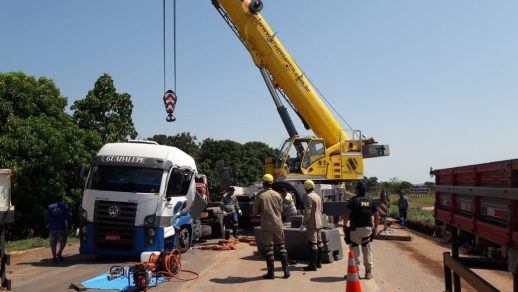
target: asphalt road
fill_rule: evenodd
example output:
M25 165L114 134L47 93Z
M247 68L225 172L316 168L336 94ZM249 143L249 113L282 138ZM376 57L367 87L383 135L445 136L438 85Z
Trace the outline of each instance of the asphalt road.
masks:
M164 291L255 291L345 291L346 282L343 277L347 270L347 261L348 247L342 242L344 259L323 265L317 272L306 272L302 270L306 263L300 262L290 267L292 276L288 279L283 279L280 263L276 261L276 280L265 280L260 277L265 273L265 263L262 257L253 253L258 248L245 243L238 243L235 250L203 250L194 248L181 256L182 271L177 275L179 279L173 279L150 289L157 292ZM448 247L440 244L435 240L411 231L392 228L391 232L396 235L411 235L412 241L400 241L378 240L373 242L374 259L373 280L359 279L363 291L444 291L442 257L443 252L448 251ZM66 259L64 263L55 264L49 259L50 249L42 248L19 254L12 254L11 264L7 266L7 276L12 282L12 291L75 291L70 287L71 283L80 283L108 271L112 265L131 263L139 259L107 258L78 254L78 244L67 246L64 253ZM501 291L512 291L512 274L507 272L480 271L480 276L487 279ZM476 291L463 284L463 291ZM88 291L118 291L89 289ZM360 279L364 276L362 267L360 273Z

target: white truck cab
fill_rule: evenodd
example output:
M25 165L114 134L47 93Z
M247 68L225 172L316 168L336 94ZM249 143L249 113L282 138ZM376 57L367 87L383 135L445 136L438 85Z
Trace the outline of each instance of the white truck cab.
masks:
M152 141L131 141L127 143L108 143L101 148L92 162L83 194L80 235L80 253L131 256L136 256L145 251L161 251L174 248L179 245L189 249L192 236L192 218L189 211L196 195L195 182L194 178L197 173L196 163L192 157L176 147L160 145ZM182 238L177 235L178 231Z

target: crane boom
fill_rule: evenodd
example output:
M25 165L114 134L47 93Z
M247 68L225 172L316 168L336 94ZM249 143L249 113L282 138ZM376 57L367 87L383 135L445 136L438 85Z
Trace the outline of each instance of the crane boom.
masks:
M250 12L249 7L251 1L219 0L219 2L238 29L239 36L250 53L256 66L260 68L266 68L272 76L276 86L280 87L290 99L297 110L305 120L315 134L325 139L332 146L340 141L350 139L322 101L309 81L286 50L283 45L260 14Z
M266 171L287 180L299 180L303 178L309 178L328 181L338 181L359 179L363 177L363 158L385 156L389 155L388 145L376 145L375 140L362 140L361 132L352 130L352 138L341 126L326 106L312 84L286 50L279 39L269 26L260 13L263 5L261 0L212 0L213 4L249 52L255 65L259 68L278 109L282 108L279 104L279 99L272 89L279 91L288 99L294 109L316 136L312 138L301 138L296 135L296 130L292 129L287 124L280 110L281 117L291 137L284 145L279 156L274 161L270 161L273 165ZM300 168L300 173L292 173L289 166L290 162L294 162L297 157L291 157L295 148L299 154L299 165L295 168Z

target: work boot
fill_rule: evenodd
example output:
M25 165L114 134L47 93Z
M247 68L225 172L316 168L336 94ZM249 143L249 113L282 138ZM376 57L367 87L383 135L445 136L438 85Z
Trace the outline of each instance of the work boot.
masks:
M317 251L316 262L316 267L318 268L322 268L321 262L322 263L323 252L323 248L321 246L320 249L319 247Z
M234 227L233 230L233 237L236 238L237 238L237 227Z
M303 268L304 271L316 271L317 269L316 263L317 259L317 250L315 250L311 249L310 256L310 261L309 265Z
M225 230L225 240L229 240L230 236L230 230Z
M272 260L268 260L266 261L267 265L267 274L263 275L262 278L265 279L274 279L274 261Z
M281 261L282 267L284 274L283 278L289 278L290 276L290 274L288 262L288 257L285 253L284 255L281 255Z
M372 273L369 271L368 270L365 274L365 279L372 279Z

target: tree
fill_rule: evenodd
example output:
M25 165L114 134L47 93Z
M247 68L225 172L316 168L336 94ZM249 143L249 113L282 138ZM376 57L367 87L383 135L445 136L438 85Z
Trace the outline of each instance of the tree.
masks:
M436 190L435 189L435 184L436 186L435 182L425 182L424 185L430 189L432 191Z
M377 177L364 177L362 180L367 191L368 192L377 192L378 188L378 181Z
M183 132L174 136L167 136L162 134L158 135L154 135L154 136L148 139L156 142L162 145L174 146L182 150L193 157L197 162L199 154L200 148L198 144L196 136L191 136L190 132Z
M207 177L211 186L211 193L214 195L223 191L221 184L220 171L227 161L233 170L232 185L246 186L258 181L264 173L264 158L274 152L267 144L260 142L249 142L243 145L237 142L228 140L222 140L218 141L208 138L201 143L199 157L197 162L198 164L199 172L204 173Z
M1 108L0 121L0 168L10 168L15 170L15 182L12 194L12 201L16 208L15 217L16 222L10 235L17 239L26 237L30 234L41 235L44 229L43 222L46 208L53 200L56 193L64 193L67 202L72 206L74 211L78 211L82 186L75 180L75 169L82 163L90 161L93 154L100 146L100 138L97 133L84 131L74 124L72 117L64 112L67 102L66 98L61 95L52 80L42 77L37 80L20 72L14 73L0 74L0 102Z
M103 143L114 142L122 142L127 141L128 136L135 140L138 135L133 123L131 115L132 115L133 106L130 95L126 93L117 93L112 78L105 72L95 83L94 89L89 91L87 95L84 99L75 101L71 108L74 112L73 117L80 128L89 131L95 131L99 133Z

